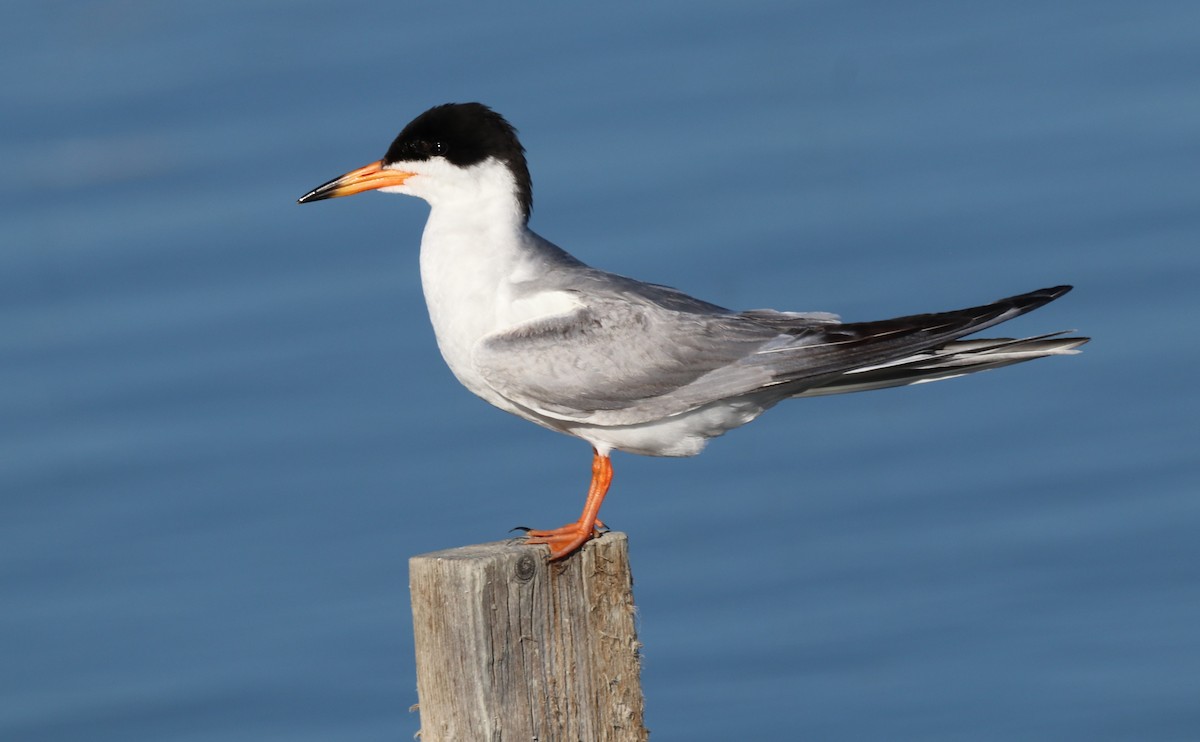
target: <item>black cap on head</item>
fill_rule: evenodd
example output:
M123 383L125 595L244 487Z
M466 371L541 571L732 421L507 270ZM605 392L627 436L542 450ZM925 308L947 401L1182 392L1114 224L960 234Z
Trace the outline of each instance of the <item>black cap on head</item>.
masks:
M383 159L384 164L427 160L439 156L458 166L467 167L493 158L507 165L515 178L520 204L527 219L532 209L532 188L523 148L517 137L517 132L502 116L480 103L450 103L434 107L421 114L404 128L390 146Z

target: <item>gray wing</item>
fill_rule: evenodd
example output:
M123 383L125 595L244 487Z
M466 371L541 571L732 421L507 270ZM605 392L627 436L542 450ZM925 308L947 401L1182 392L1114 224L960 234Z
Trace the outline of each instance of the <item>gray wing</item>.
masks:
M601 274L596 286L578 288L583 306L571 313L531 323L483 338L474 351L474 361L483 378L506 399L552 418L603 425L626 425L643 423L686 412L712 402L767 391L781 398L823 385L856 368L895 361L1022 314L1063 295L1070 287L1047 289L964 310L865 323L841 324L822 316L760 310L737 314L668 289Z
M729 316L673 311L654 304L588 297L588 304L571 313L535 322L484 338L475 348L473 358L476 368L492 388L513 402L557 419L613 425L643 422L683 412L696 405L676 399L680 391L703 383L706 376L727 374L780 333L746 321L744 327L732 328ZM738 388L750 388L771 381L768 370L746 368Z

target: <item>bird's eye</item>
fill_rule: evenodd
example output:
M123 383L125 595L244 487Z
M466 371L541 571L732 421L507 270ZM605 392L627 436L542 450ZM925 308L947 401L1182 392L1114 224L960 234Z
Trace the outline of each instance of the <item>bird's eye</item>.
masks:
M440 141L434 141L430 146L430 153L436 156L443 156L448 152L448 148L444 142Z

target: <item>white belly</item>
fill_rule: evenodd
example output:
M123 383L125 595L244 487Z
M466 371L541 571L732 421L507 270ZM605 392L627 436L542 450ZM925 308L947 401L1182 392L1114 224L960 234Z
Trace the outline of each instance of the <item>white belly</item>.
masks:
M724 400L681 414L643 424L605 427L581 425L569 428L565 431L589 441L602 454L614 449L636 454L652 456L681 457L697 455L709 440L753 420L772 405L752 396L735 400Z

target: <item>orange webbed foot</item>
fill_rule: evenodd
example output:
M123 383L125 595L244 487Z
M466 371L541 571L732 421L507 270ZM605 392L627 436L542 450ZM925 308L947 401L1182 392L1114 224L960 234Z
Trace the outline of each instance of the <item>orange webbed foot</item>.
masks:
M544 544L550 546L550 561L558 560L568 556L582 547L586 542L601 533L595 529L585 529L582 523L570 523L558 529L546 530L530 530L526 536L526 543L530 545L539 545Z

